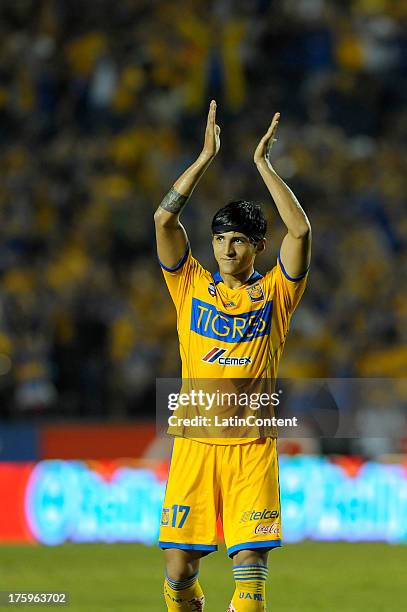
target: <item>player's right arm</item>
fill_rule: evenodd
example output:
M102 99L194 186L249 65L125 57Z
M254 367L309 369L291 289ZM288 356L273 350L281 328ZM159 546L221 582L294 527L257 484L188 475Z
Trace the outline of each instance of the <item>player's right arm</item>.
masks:
M220 128L216 123L216 102L212 100L209 108L203 149L196 161L181 175L159 205L154 215L156 233L157 251L160 262L167 268L174 268L182 259L186 252L188 241L185 229L180 222L180 216L189 198L200 179L220 149Z

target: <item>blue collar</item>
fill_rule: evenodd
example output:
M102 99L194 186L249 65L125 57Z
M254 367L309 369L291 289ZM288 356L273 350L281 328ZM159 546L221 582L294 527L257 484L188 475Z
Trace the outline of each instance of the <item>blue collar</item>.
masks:
M254 271L250 278L247 280L245 284L251 284L256 281L262 278L264 276L262 275L256 271ZM212 275L215 284L218 284L219 282L223 282L223 280L219 272L219 271Z

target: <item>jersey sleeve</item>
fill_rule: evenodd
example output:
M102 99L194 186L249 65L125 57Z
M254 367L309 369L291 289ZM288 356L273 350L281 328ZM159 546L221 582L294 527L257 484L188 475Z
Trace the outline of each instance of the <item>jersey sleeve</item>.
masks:
M305 290L308 278L308 270L297 277L290 277L286 271L279 254L276 265L268 274L273 287L273 310L277 318L279 326L284 337L288 330L290 319L293 313L298 305Z
M192 257L189 244L184 255L174 267L168 267L159 261L166 284L177 311L178 311L188 295L201 277L204 271L204 269L198 261Z

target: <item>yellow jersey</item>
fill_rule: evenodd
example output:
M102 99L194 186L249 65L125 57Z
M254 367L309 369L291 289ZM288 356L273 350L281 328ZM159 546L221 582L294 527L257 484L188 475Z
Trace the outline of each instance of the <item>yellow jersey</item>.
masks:
M272 391L272 384L277 376L278 366L283 350L291 317L303 294L307 281L308 271L294 279L287 274L279 256L275 267L264 275L254 272L245 284L233 290L224 284L219 272L213 275L193 257L189 247L182 259L172 268L161 265L165 280L177 312L177 325L182 365L182 392L189 392L194 387L214 390L220 383L223 391ZM237 427L207 427L201 423L198 431L197 427L190 429L182 424L169 425L168 433L209 443L226 444L248 442L247 438L276 437L276 427L260 427L252 429L249 437L244 429ZM211 411L231 416L231 407L220 406L216 399ZM193 414L209 414L202 405ZM191 406L188 406L188 415L191 416ZM187 413L184 408L178 415Z

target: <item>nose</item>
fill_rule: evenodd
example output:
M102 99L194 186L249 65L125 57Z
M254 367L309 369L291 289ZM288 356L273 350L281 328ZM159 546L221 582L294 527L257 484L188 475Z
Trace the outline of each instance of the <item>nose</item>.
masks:
M235 253L234 248L234 244L231 240L229 241L225 241L225 254L227 257L231 257L234 256Z

